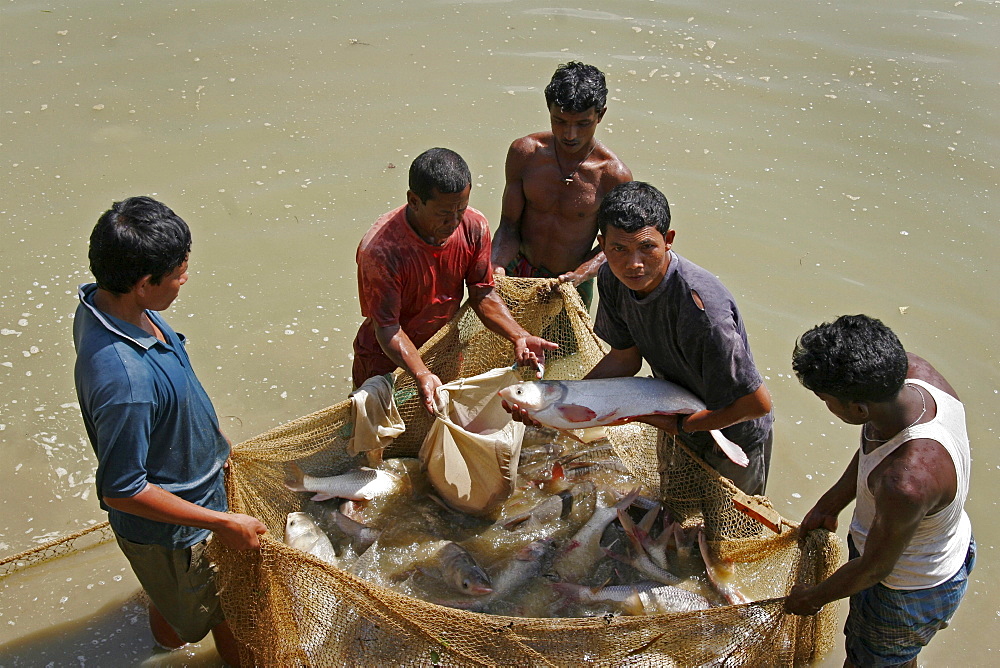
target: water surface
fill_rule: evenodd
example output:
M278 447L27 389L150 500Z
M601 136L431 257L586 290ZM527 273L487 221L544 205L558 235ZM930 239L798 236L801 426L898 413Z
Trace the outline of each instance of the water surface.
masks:
M15 553L104 519L93 492L94 462L73 393L71 324L77 284L88 281L86 240L97 217L116 199L145 193L165 201L193 227L191 279L166 317L190 339L189 351L230 437L236 442L345 398L350 386L350 345L359 320L353 249L375 216L403 202L408 162L431 145L460 151L474 171L471 205L498 220L506 148L514 138L547 127L542 91L556 65L575 58L599 66L609 77L609 109L597 135L643 179L664 190L673 207L677 251L717 273L735 295L744 313L756 358L776 402L777 431L770 496L781 512L797 521L840 474L856 446L856 429L841 425L790 375L789 354L798 333L841 314L863 312L881 318L950 380L966 403L974 457L970 513L980 548L979 561L960 613L921 656L926 665L991 665L997 662L996 505L991 492L1000 483L997 261L1000 255L995 206L1000 133L995 114L999 74L997 3L977 1L825 2L780 0L734 3L628 1L542 7L528 1L383 3L207 0L190 7L158 2L17 2L0 8L0 170L5 184L0 196L0 264L7 278L0 290L0 555ZM130 571L111 545L0 581L0 665L214 663L204 646L180 656L154 655ZM843 662L840 639L824 666Z

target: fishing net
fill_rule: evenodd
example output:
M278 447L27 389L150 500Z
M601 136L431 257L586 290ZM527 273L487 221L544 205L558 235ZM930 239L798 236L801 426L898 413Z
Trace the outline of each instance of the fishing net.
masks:
M572 619L503 617L440 606L388 590L280 543L287 513L300 510L302 497L282 485L284 463L297 460L308 470L331 476L364 463L345 449L351 435L350 402L346 401L280 426L234 447L228 485L231 509L259 517L268 527L260 552L228 550L218 540L211 545L219 570L224 609L235 632L252 647L254 663L269 666L430 666L566 666L584 663L612 666L786 666L808 664L830 649L835 636L836 612L833 604L810 618L782 614L782 599L795 583L812 584L828 577L842 561L842 545L833 533L813 531L800 541L797 526L778 516L765 497L754 497L758 506L776 519L777 533L747 516L733 504L742 493L684 448L651 427L635 424L609 428L609 441L647 495L657 497L684 525L704 524L710 548L720 560L731 562L737 586L755 602L695 612L640 616L604 616ZM504 278L497 289L516 319L528 330L560 344L559 350L548 356L547 379L579 379L604 355L575 288L549 280ZM510 342L485 329L472 310L465 307L420 350L426 364L445 382L513 364ZM433 420L422 406L412 379L402 373L396 377L395 399L407 429L384 454L415 457Z

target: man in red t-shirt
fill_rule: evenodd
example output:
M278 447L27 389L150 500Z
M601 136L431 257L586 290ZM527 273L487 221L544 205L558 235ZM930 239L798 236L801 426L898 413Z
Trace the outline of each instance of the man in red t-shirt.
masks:
M467 285L471 305L486 327L513 342L517 363L537 366L544 361L544 351L556 349L558 345L529 333L514 320L494 290L490 259L491 247L488 222L480 212L468 206L472 177L466 162L455 152L437 147L421 154L411 163L406 204L381 216L363 238L357 250L359 301L365 318L354 341L353 381L357 387L369 378L403 367L415 377L425 407L433 413L435 391L442 381L427 368L417 352L458 310Z

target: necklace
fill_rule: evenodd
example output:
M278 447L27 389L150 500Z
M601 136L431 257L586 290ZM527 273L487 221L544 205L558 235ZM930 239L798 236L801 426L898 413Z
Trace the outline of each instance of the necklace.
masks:
M599 143L595 140L594 145L585 157L579 161L577 163L574 169L562 179L565 185L570 185L582 165L590 156L596 148ZM566 173L562 166L558 151L553 145L554 151L560 173Z
M926 401L923 393L917 386L911 385L906 386L916 390L921 399L922 405L922 410L915 420L902 431L906 431L916 425L924 416L926 412ZM891 439L879 439L873 438L868 434L870 423L866 422L863 428L862 434L865 440L872 442L886 442Z

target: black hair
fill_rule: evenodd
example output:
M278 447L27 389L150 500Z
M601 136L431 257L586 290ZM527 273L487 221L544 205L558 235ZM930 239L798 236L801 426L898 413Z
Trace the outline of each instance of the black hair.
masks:
M89 257L91 270L100 288L116 294L127 294L143 276L150 275L152 284L159 284L163 277L182 265L190 253L191 235L187 224L169 208L152 198L141 196L116 202L99 219L90 236Z
M471 172L465 160L456 152L443 148L432 148L419 155L412 163L409 169L409 189L418 196L423 204L432 198L434 189L443 194L459 193L471 184Z
M833 322L816 326L798 338L792 356L792 366L801 384L813 392L828 394L843 402L860 401L883 402L891 399L902 389L908 369L907 355L897 336L879 320L865 315L843 315Z
M607 227L612 226L630 234L646 226L654 226L663 236L669 231L671 216L667 199L659 190L647 183L639 181L631 181L617 185L605 195L598 209L597 218L598 227L602 235L606 234Z
M572 61L558 67L545 89L547 108L557 105L562 110L572 113L582 113L593 107L599 114L605 109L608 92L604 74L596 67L578 62Z

